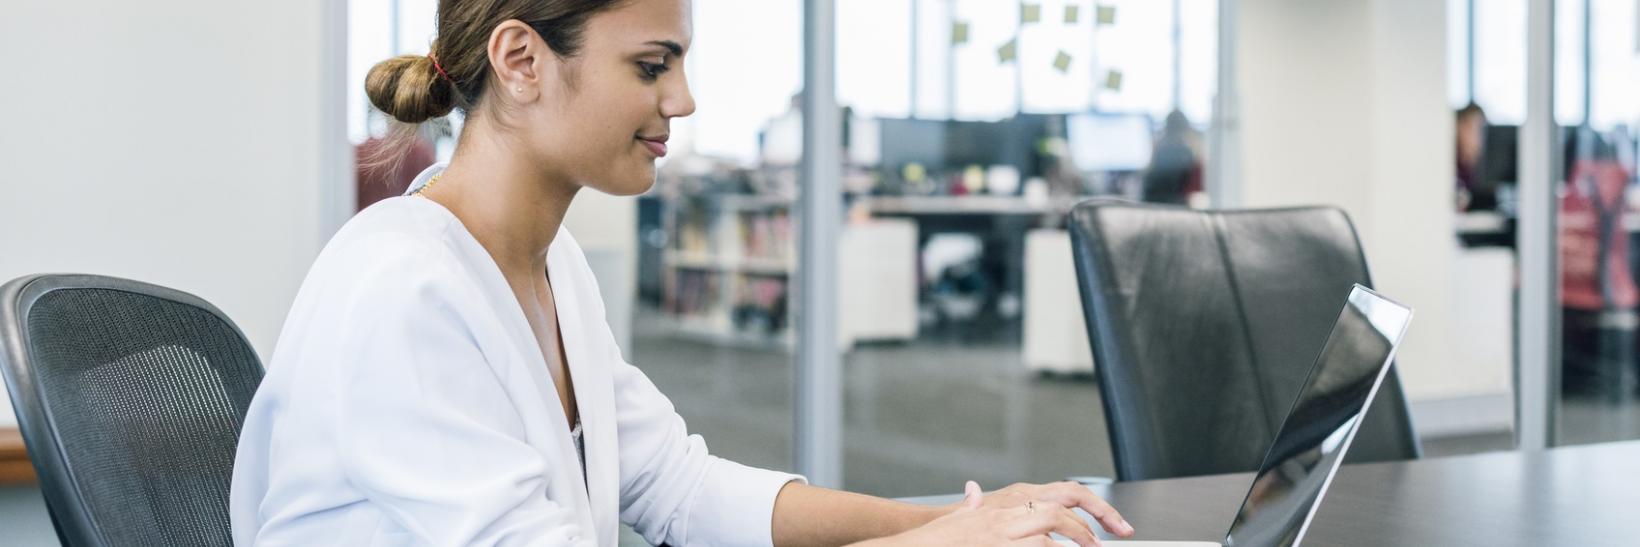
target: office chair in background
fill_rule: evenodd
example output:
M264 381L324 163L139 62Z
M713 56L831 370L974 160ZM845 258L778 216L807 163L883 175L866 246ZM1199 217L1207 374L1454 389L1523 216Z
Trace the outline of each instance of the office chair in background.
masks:
M1303 383L1354 283L1371 286L1366 263L1352 223L1341 210L1321 207L1238 211L1205 211L1095 199L1075 206L1068 219L1079 286L1119 481L1256 471ZM1349 462L1415 459L1422 453L1395 369L1390 370L1347 457Z

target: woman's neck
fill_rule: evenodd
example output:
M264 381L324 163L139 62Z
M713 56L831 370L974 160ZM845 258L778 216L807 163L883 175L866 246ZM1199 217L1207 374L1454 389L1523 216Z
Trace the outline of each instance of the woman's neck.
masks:
M485 131L469 131L470 139L465 139L435 187L427 189L422 194L449 209L489 253L508 279L532 279L545 271L547 252L579 187L566 177L531 162L522 150L493 138L486 138Z

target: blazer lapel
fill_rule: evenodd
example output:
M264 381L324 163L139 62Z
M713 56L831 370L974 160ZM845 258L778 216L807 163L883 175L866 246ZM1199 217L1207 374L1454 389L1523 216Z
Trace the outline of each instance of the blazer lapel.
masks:
M591 324L596 319L582 302L581 298L600 298L588 280L580 279L557 242L568 236L562 230L548 254L548 269L561 337L563 341L582 426L589 499L597 534L602 544L614 546L618 535L618 468L612 380L606 363L607 341L597 336L603 326Z
M602 530L594 527L595 523L585 481L579 467L566 416L556 397L556 388L533 332L517 300L493 259L476 240L467 235L468 245L463 246L467 264L473 265L482 290L504 327L516 356L514 362L522 366L531 382L527 388L507 386L520 410L532 442L550 464L553 482L569 488L552 489L556 495L567 495L567 499L553 499L580 516L583 526L598 530L600 542L605 540ZM519 377L517 371L508 371L505 377ZM546 446L548 438L555 441ZM578 392L580 382L575 380Z

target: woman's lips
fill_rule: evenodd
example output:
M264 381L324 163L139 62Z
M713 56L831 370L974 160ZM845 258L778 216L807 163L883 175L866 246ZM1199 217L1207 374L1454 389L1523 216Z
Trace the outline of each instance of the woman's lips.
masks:
M654 140L640 137L639 139L648 149L652 153L657 157L664 157L667 153L667 145L664 137Z

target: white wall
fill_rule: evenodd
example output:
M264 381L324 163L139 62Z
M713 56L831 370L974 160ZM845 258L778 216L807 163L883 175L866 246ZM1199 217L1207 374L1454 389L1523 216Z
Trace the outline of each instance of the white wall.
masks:
M1236 81L1239 85L1242 204L1253 207L1327 203L1344 208L1358 227L1378 289L1416 308L1416 316L1398 360L1408 396L1416 402L1507 394L1510 362L1476 358L1455 349L1454 339L1475 334L1458 331L1455 264L1459 252L1453 235L1453 120L1446 101L1445 3L1419 0L1243 0L1237 9ZM1491 343L1512 344L1506 337Z
M161 2L93 1L12 3L0 21L0 51L6 51L0 101L9 107L0 135L0 280L37 272L84 272L132 278L192 292L217 305L242 328L264 359L271 353L278 331L301 280L321 246L351 206L348 177L350 157L340 106L342 59L332 28L344 22L330 15L342 4L314 0L247 2L176 0Z
M1454 118L1446 99L1445 4L1423 0L1379 0L1371 3L1372 102L1371 221L1362 235L1380 287L1418 306L1416 322L1429 326L1408 337L1403 352L1417 364L1404 367L1410 396L1416 399L1449 398L1507 391L1509 362L1475 363L1453 342L1473 334L1457 329L1458 316L1474 310L1457 308L1455 264L1460 255L1454 232ZM1491 341L1502 346L1514 343L1511 337Z

